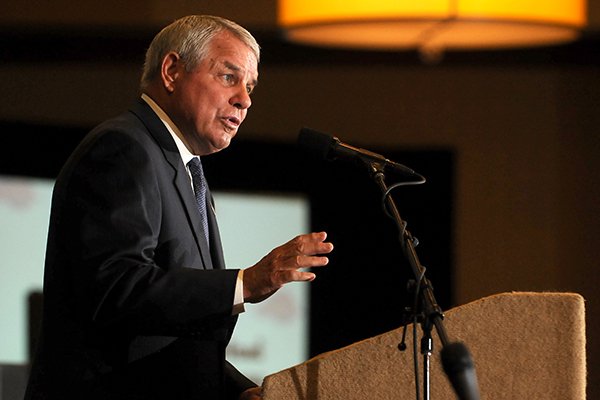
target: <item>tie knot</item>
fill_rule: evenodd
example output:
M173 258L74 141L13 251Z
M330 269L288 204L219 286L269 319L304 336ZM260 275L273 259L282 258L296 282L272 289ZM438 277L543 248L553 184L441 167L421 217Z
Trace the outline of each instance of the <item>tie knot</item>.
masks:
M203 176L203 170L201 162L199 158L198 157L194 157L188 162L188 166L192 175L194 178Z

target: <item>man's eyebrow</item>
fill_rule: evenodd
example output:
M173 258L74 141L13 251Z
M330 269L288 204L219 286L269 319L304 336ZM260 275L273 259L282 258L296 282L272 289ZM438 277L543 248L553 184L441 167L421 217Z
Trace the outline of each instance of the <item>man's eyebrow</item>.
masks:
M243 69L239 66L228 61L223 61L224 66L229 69L236 72L242 71ZM253 86L257 86L258 85L258 81L257 79L254 79L250 82Z
M234 71L240 71L243 69L237 65L232 63L228 61L224 61L223 64L228 68Z

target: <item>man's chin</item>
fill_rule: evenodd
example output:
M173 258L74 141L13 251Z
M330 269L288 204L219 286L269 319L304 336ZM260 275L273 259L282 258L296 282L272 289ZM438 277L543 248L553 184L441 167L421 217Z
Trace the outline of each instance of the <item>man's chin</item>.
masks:
M225 149L230 145L232 140L235 135L224 135L224 136L219 139L221 140L211 143L211 145L212 149L211 149L210 153L215 153Z

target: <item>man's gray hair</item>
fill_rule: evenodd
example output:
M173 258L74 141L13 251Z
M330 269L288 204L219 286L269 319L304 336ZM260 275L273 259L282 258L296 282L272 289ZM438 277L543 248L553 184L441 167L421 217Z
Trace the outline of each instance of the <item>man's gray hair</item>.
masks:
M155 79L159 76L163 58L171 51L178 53L185 66L187 71L192 71L206 57L211 40L219 33L226 30L231 33L251 49L259 62L260 58L260 47L254 37L244 28L234 22L220 17L203 15L192 15L178 19L160 31L152 41L146 53L144 66L140 86L143 91Z

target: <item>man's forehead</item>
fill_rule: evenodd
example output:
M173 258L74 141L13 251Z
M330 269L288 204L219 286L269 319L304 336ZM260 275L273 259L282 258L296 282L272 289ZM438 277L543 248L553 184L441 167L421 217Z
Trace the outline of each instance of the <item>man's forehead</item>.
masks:
M235 39L238 43L220 40L218 43L214 41L208 53L208 61L212 63L225 67L233 71L248 73L257 76L258 74L258 64L257 59L252 49L247 46L242 42L237 39Z
M215 54L232 52L239 53L240 57L250 59L256 66L258 63L258 56L253 49L253 48L241 39L228 31L223 31L214 36L209 45L209 53L213 53Z

